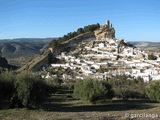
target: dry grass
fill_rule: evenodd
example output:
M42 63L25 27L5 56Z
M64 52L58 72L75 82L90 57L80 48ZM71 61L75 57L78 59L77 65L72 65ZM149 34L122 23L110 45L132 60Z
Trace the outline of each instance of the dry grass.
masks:
M160 118L160 104L158 103L152 103L147 101L139 100L130 100L126 101L118 100L113 100L113 102L106 102L99 104L93 105L89 103L83 103L82 101L78 100L72 98L70 91L60 91L59 93L48 98L44 104L42 105L42 109L40 110L29 110L24 108L22 109L8 109L4 108L8 106L4 105L6 104L1 102L0 119L9 120L85 120L129 120L133 118L125 117L125 115L132 115L134 118L133 114L158 114L159 118L153 118L158 120ZM147 120L154 119L150 117L146 118L138 117L132 119L137 120Z

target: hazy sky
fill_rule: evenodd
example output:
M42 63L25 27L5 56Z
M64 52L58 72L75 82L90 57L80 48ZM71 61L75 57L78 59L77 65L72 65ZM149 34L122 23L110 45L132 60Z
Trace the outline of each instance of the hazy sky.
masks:
M114 27L116 31L116 38L120 39L124 39L128 41L149 41L160 42L160 0L0 0L0 39L9 38L32 38L37 37L35 38L56 37L60 37L69 32L77 31L77 28L83 27L90 24L94 24L98 23L103 24L108 20L110 20Z

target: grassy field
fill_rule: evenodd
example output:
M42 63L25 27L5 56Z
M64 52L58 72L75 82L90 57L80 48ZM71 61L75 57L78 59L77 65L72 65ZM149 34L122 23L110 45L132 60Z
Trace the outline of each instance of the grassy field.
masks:
M64 90L60 90L57 94L51 96L51 97L47 98L45 103L43 104L41 109L39 110L29 110L24 108L10 109L9 110L8 103L6 102L0 102L0 119L5 120L133 120L141 120L160 119L160 108L160 104L141 100L125 100L127 101L121 100L113 100L112 102L108 101L102 102L104 103L99 103L95 105L93 105L89 103L83 103L82 101L74 99L71 95L72 95L71 91ZM135 113L136 114L143 114L136 117ZM144 117L148 115L151 114L151 116L149 117ZM153 118L156 117L156 113L159 117L159 118Z

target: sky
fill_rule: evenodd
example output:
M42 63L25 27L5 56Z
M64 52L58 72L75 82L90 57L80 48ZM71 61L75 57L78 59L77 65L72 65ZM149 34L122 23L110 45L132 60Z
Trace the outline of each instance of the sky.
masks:
M44 38L61 37L65 34L75 31L79 28L87 25L99 23L101 24L105 24L106 20L110 20L112 24L116 31L116 39L123 39L127 41L141 41L160 42L160 0L0 0L0 39L26 38Z

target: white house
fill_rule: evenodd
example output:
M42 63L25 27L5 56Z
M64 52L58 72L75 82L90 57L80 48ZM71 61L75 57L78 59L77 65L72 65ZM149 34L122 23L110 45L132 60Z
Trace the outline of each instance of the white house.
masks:
M102 43L100 43L99 46L99 48L102 48L106 47L106 44Z

